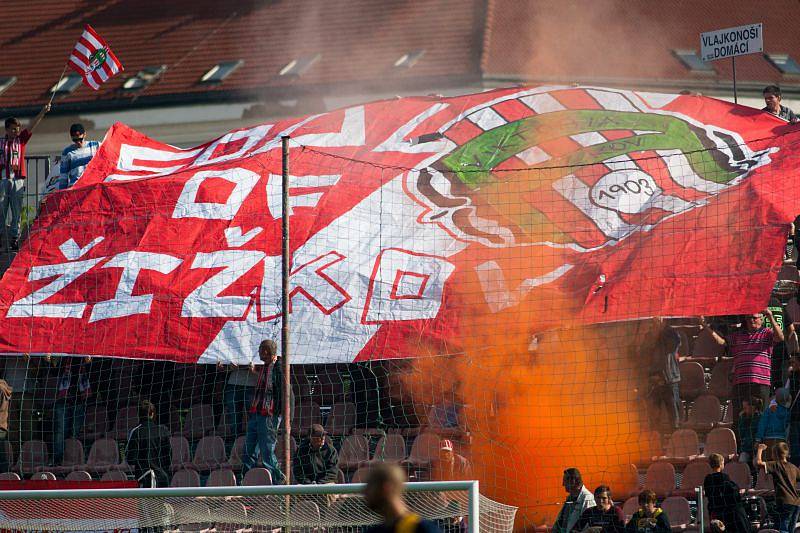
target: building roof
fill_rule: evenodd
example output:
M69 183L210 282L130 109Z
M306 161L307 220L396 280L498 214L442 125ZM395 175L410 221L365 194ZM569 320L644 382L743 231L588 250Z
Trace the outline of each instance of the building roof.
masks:
M712 62L714 71L707 73L691 72L676 56L673 50L699 51L700 33L753 23L763 23L764 53L789 54L800 62L800 34L794 28L798 6L796 0L776 0L767 4L745 0L712 1L708 0L651 2L642 0L578 0L566 2L535 2L527 0L489 0L481 70L485 78L570 82L625 83L632 87L651 84L659 87L698 88L732 83L731 59ZM767 82L798 87L799 77L782 75L761 53L736 58L737 81L760 87Z
M36 0L4 0L0 24L1 76L15 76L18 81L0 95L0 113L30 112L44 103L85 23L89 23L106 39L127 70L94 92L84 86L57 101L57 111L85 111L165 104L256 99L271 101L358 90L362 93L396 90L399 94L481 81L491 85L512 82L574 82L626 86L705 90L730 86L730 60L714 61L712 72L692 72L676 57L674 50L697 50L700 32L755 22L764 22L765 52L790 55L800 62L800 34L793 29L796 0L776 0L768 6L748 0L711 1L577 0L566 2L522 0L338 0L334 1L220 0ZM741 87L753 90L767 82L800 91L800 77L781 74L762 54L737 58L737 73ZM123 91L123 83L144 68L167 66L160 78L138 91ZM216 63L241 60L243 64L219 84L206 84L199 81Z
M90 24L107 41L126 69L95 93L84 86L60 100L60 105L114 100L117 107L136 101L189 101L224 95L256 94L261 91L292 96L310 88L344 83L359 84L401 85L422 80L472 77L478 79L484 4L477 1L450 0L380 1L365 0L315 1L238 0L230 3L217 0L78 0L37 0L33 10L30 1L4 0L0 28L3 61L0 65L0 76L17 76L17 82L0 96L0 109L40 105L45 102L85 24ZM147 66L167 65L163 76L141 91L122 91L125 80ZM243 60L243 65L218 85L201 84L200 78L218 62ZM292 60L308 60L313 64L300 76L279 74ZM412 66L395 67L395 62L414 51L425 51L418 57L411 57Z

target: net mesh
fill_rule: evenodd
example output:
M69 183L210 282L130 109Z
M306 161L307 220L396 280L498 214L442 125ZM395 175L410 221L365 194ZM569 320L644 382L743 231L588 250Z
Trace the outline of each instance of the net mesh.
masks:
M44 498L35 500L12 500L0 498L0 527L10 530L43 531L109 531L153 528L160 530L193 531L214 529L218 531L266 530L286 528L293 530L362 531L364 527L381 523L381 518L367 508L362 495L333 493L323 495L288 496L276 494L256 496L216 496L210 495L163 497L114 497L112 493L103 498L79 499ZM413 492L413 487L404 497L410 511L436 523L442 531L462 531L469 520L467 494L463 491ZM480 530L488 532L508 532L513 530L515 508L480 497Z
M684 476L689 460L718 449L743 452L737 422L742 406L729 378L733 354L718 344L710 331L726 337L742 323L740 316L674 318L665 323L634 318L652 316L662 302L648 296L666 278L672 285L670 299L693 298L719 313L774 276L768 257L756 262L732 246L787 233L781 212L768 219L742 217L743 201L762 198L745 180L757 168L759 181L775 188L786 175L767 166L772 149L788 150L780 136L745 142L722 131L704 132L694 122L645 113L587 114L574 121L545 114L549 99L511 99L458 122L440 135L458 147L431 164L399 166L330 152L292 140L293 238L291 380L295 401L289 453L296 459L312 424L323 424L338 458L332 481L363 481L374 462L399 462L412 481L478 479L487 498L520 508L516 528L552 525L567 495L562 485L564 469L578 467L588 490L608 484L628 517L637 507L630 497L644 487L655 489L659 498L688 496L703 478ZM101 301L112 316L97 320L103 351L84 358L87 338L66 319L46 335L39 330L24 336L30 355L2 356L4 378L13 388L9 429L9 468L28 478L47 470L61 479L85 470L93 479L134 478L125 447L131 430L138 425L137 403L145 398L155 404L156 420L171 434L167 484L180 485L247 484L246 441L254 388L262 367L256 351L261 340L280 338L279 246L272 240L266 254L257 255L264 241L202 265L186 251L197 272L154 297L151 315L115 316L124 302L114 300L121 268L99 266L81 273L75 282L89 299L83 318L86 322ZM265 209L279 224L280 157L273 152L246 162L267 184L253 188L236 213L239 243L254 228L279 235L279 225L264 229ZM157 516L199 511L168 523L237 523L244 501L159 503ZM785 332L798 316L796 250L790 239L780 280L768 304ZM105 230L121 231L158 212L167 218L174 212L179 190L144 194L129 211L104 217ZM37 243L56 231L85 232L86 223L56 214L77 206L67 200L46 203L27 239ZM197 356L197 338L212 340L223 328L237 343L214 345L221 364L205 359L187 364L178 354ZM786 382L792 348L777 343L772 354L771 388ZM629 294L624 300L604 297L604 260L612 261ZM178 228L149 239L150 252L173 253L187 237ZM336 186L345 211L319 221L308 215L324 205L324 190ZM150 269L128 288L135 295L157 292L167 275ZM670 343L664 332L677 339L681 384L664 382ZM198 203L219 204L231 186L198 187ZM553 92L563 107L583 105L588 91L569 89ZM616 256L612 252L657 232L661 244ZM543 122L534 124L504 119L539 105ZM514 515L509 507L487 507L500 531ZM191 312L179 328L167 327L161 318ZM15 265L21 269L38 265L34 255L21 253ZM285 473L282 431L279 427L275 455ZM740 470L743 487L767 482ZM258 470L263 483L278 482L276 470ZM690 526L696 518L673 506L672 512ZM704 258L702 265L682 265L681 255ZM39 313L43 302L23 302L17 307ZM45 305L75 304L57 293ZM555 283L579 270L579 283ZM608 91L598 100L605 104L622 93ZM358 521L360 500L347 498ZM317 504L323 517L339 507ZM696 293L699 278L714 288ZM181 361L142 360L161 356Z

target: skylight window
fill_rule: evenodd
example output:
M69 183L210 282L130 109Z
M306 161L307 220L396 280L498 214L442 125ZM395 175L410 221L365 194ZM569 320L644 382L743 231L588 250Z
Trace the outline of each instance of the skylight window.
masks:
M18 79L14 76L0 76L0 95L4 92L14 84Z
M292 76L297 77L301 76L306 72L319 60L321 56L319 53L313 56L302 56L294 59L287 64L279 71L279 75L288 77Z
M714 69L711 63L702 61L697 52L690 50L673 50L674 55L678 58L685 67L694 72L713 73Z
M215 65L202 76L200 80L201 83L209 83L207 84L219 83L228 77L245 62L242 60L236 60L234 61L229 61L221 62Z
M783 74L800 75L800 64L793 58L787 54L764 54L768 61Z
M404 54L397 59L394 63L394 67L399 68L409 68L413 67L420 58L425 54L425 50L424 49L420 50L414 50Z
M134 76L129 78L124 82L123 89L131 91L143 89L145 87L149 85L159 78L168 67L165 65L145 67Z
M50 89L50 93L53 94L64 95L72 93L82 82L82 77L77 74L70 73L65 76Z

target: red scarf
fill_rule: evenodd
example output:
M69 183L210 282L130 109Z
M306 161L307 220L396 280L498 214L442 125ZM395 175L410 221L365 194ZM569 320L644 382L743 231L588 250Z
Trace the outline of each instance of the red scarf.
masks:
M12 169L16 176L20 176L22 147L22 142L19 134L14 139L10 140L5 136L0 137L0 166L3 170L1 178L10 178L10 174Z
M263 366L258 378L253 401L249 410L250 413L255 413L264 416L274 416L274 406L272 386L272 374L275 364L274 362Z

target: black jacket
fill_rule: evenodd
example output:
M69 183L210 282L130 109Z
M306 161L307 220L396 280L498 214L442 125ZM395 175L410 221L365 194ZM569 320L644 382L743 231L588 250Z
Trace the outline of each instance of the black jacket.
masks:
M272 374L272 388L274 412L275 416L283 417L284 384L283 365L283 358L278 357L276 361ZM290 386L290 416L293 416L294 410L294 402L295 400L293 392Z
M169 472L171 457L170 432L165 426L157 424L151 420L147 420L134 428L130 433L126 449L126 461L134 468L134 472L137 478L150 469Z
M305 439L300 445L295 455L293 462L293 473L296 480L299 484L314 484L335 483L337 479L338 469L338 455L334 447L326 440L323 445L319 450L314 450L311 446L310 439Z

